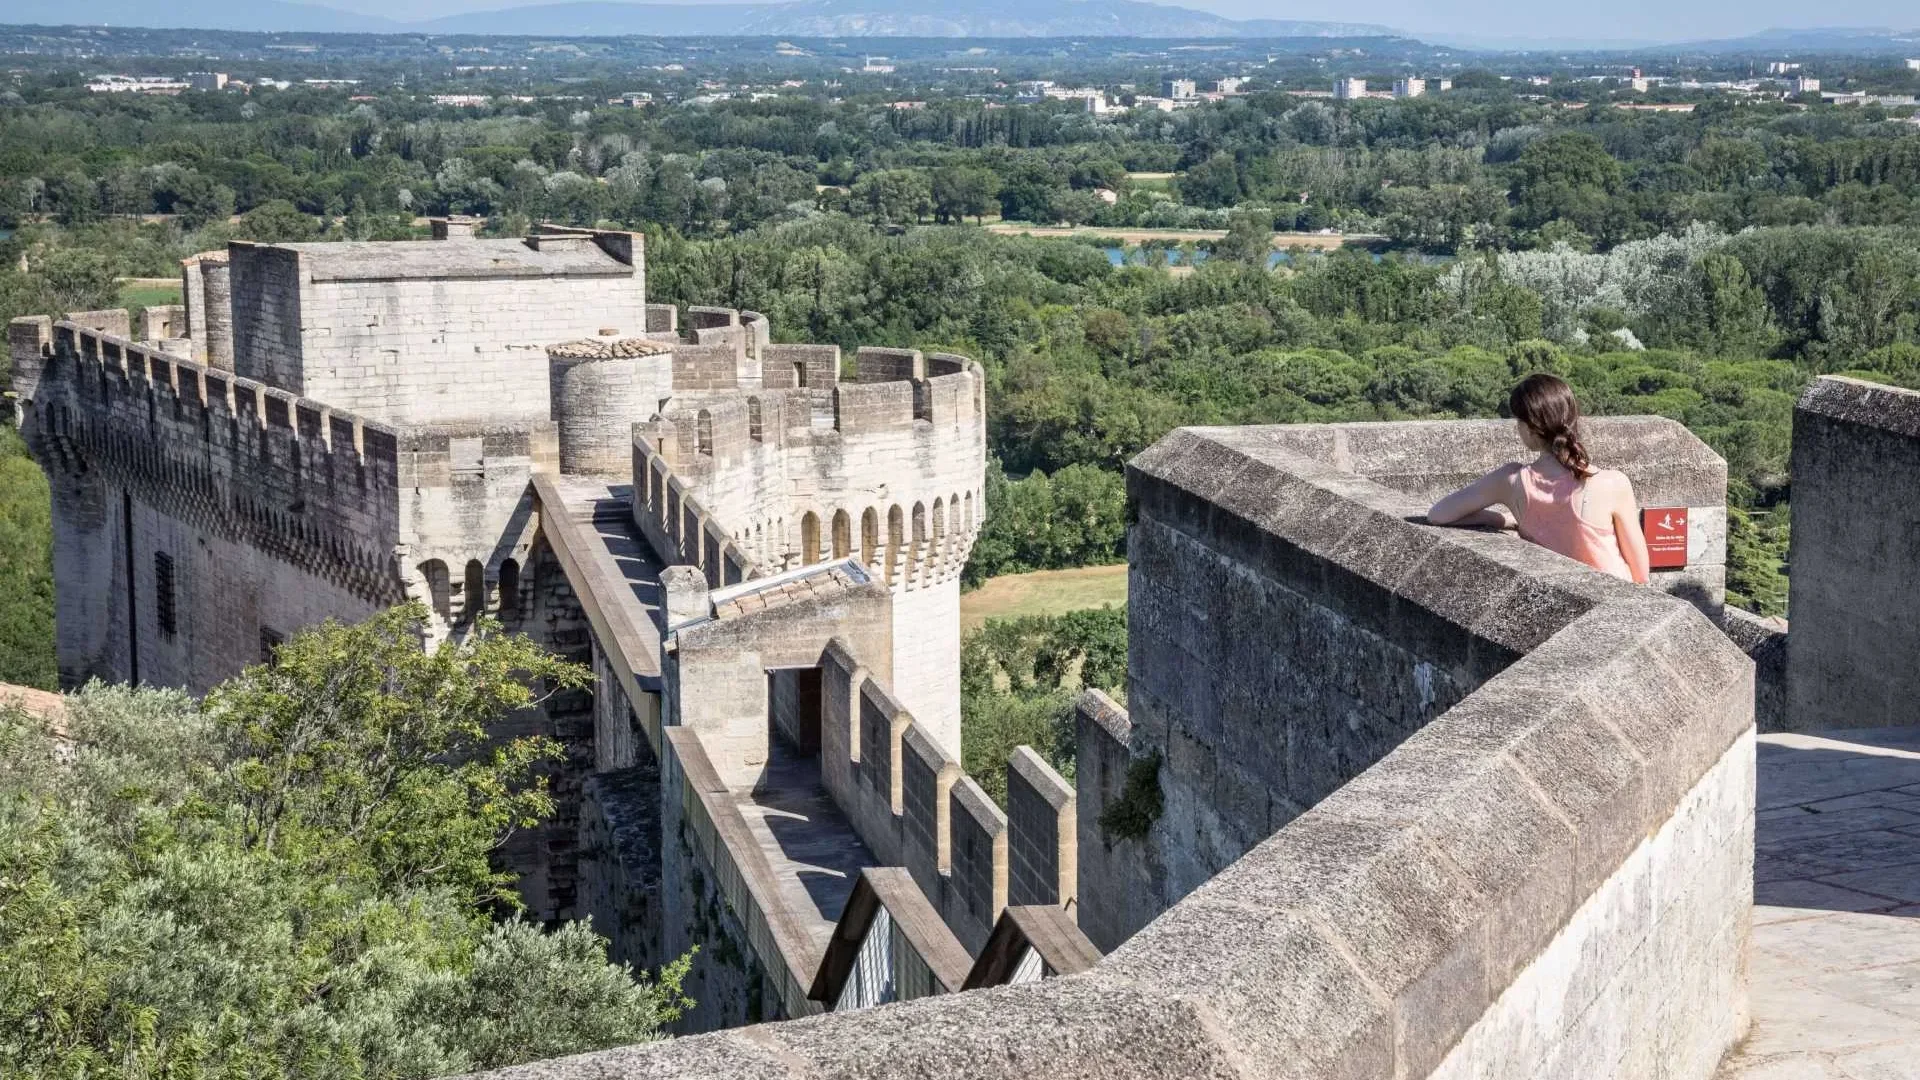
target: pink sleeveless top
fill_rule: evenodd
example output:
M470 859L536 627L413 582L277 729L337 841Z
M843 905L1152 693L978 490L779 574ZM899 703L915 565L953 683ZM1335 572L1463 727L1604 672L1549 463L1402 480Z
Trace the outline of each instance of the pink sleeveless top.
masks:
M1520 470L1518 476L1525 504L1519 511L1519 531L1523 538L1624 580L1632 580L1631 572L1620 552L1618 542L1610 521L1606 527L1594 526L1580 515L1583 481L1571 472L1550 480L1529 464Z

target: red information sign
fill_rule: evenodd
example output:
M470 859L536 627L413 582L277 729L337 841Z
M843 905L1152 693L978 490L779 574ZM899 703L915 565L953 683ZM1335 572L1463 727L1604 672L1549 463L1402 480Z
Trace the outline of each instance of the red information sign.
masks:
M1651 569L1684 568L1687 564L1688 536L1688 509L1683 507L1670 508L1644 508L1641 513L1641 521L1649 552Z

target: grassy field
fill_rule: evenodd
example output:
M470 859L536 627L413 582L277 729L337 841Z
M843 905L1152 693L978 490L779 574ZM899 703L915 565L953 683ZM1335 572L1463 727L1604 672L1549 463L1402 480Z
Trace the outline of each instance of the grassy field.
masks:
M961 596L962 632L978 628L991 618L1009 618L1033 615L1055 615L1075 610L1125 604L1127 597L1127 567L1124 563L1100 566L1002 576L991 579L979 589Z
M130 278L121 280L118 304L129 309L178 304L182 303L180 282L176 279Z

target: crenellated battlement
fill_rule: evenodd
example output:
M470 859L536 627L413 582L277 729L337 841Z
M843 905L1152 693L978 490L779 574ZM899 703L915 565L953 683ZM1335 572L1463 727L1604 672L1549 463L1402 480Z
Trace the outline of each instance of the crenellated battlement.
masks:
M1015 852L1020 854L1021 903L1061 904L1075 896L1075 795L1072 787L1027 747L1017 748L1005 764L1009 812L1002 811L854 653L846 641L834 639L820 661L822 696L821 775L824 786L880 864L905 867L968 953L978 954L1010 896Z
M30 438L49 468L103 469L140 491L143 498L232 540L244 541L370 598L387 603L399 597L392 561L399 452L395 429L264 384L185 360L88 323L125 326L125 311L87 313L86 320L53 323L41 367L21 404ZM13 329L14 345L23 345L34 320Z
M648 968L699 947L685 1028L809 1012L846 890L880 856L926 947L946 956L944 987L954 990L1010 902L1059 905L1073 899L1074 790L1029 752L1010 763L1005 813L960 766L959 579L985 508L984 372L964 355L774 342L769 318L751 310L646 303L642 237L544 226L522 239L477 238L469 221L435 221L434 242L238 243L182 261L183 304L16 321L9 330L21 424L52 482L58 649L64 683L99 677L205 690L264 660L298 630L329 620L351 623L409 598L427 606L426 647L474 632L485 616L596 672L592 688L563 688L501 723L496 735L541 734L563 748L548 774L556 812L502 847L531 913L544 921L593 915L625 959Z
M769 808L789 808L802 793L823 792L834 811L806 810L806 848L842 852L848 867L899 866L923 898L930 925L969 958L982 952L1001 913L1014 902L1058 907L1077 895L1077 797L1072 785L1023 746L1004 763L1008 809L999 808L944 744L945 734L919 720L892 686L893 653L883 609L897 601L854 562L841 559L715 590L687 567L667 571L663 678L666 689L667 776L709 777L682 805L704 863L715 868L725 896L771 986L764 988L783 1016L803 1016L833 1003L809 1000L803 992L823 965L821 924L838 918L838 897L856 875L804 885L815 901L795 906L796 868L766 857L756 823ZM782 826L802 827L789 810L782 809ZM796 773L794 753L806 762Z

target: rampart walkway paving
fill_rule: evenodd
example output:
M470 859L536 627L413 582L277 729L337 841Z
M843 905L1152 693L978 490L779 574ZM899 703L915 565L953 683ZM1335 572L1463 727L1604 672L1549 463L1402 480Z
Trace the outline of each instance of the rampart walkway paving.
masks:
M1747 1041L1722 1069L1722 1080L1920 1080L1920 728L1763 735L1759 741L1754 923L1751 962L1753 1026Z
M820 782L818 757L803 757L776 734L770 738L770 760L758 784L734 790L739 810L774 871L780 905L796 925L804 929L815 949L808 962L817 968L862 867L879 865Z

